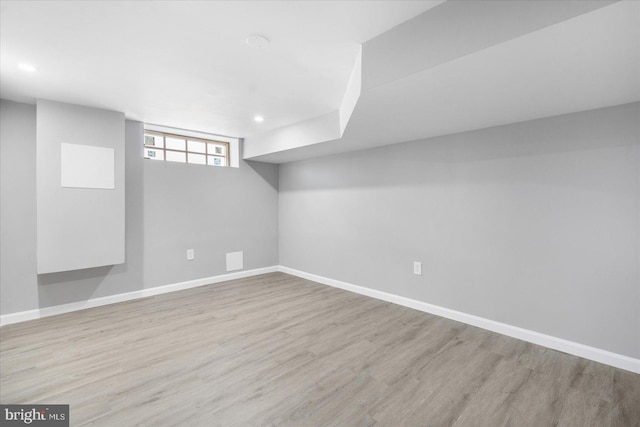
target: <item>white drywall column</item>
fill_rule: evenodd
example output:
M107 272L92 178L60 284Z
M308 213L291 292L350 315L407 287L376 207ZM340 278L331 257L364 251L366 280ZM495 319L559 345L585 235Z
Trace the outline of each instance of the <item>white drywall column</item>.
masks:
M121 113L43 100L37 101L37 256L38 274L72 270L123 263L125 259L125 214L124 115ZM114 150L114 189L82 188L62 188L61 147L62 143L81 145L87 147L100 147Z

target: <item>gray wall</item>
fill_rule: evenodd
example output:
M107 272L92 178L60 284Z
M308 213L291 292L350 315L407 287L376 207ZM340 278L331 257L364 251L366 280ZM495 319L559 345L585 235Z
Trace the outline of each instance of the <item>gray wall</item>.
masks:
M4 314L36 308L38 303L38 292L36 284L36 113L35 106L15 103L2 100L0 104L0 313Z
M49 273L125 263L125 119L123 113L38 99L37 106L36 192L37 196L37 253L38 273ZM61 143L110 148L114 150L114 172L115 184L113 189L69 188L61 186Z
M143 160L142 147L143 128L140 123L127 121L125 130L126 220L126 263L119 265L40 275L36 275L36 110L34 106L2 100L0 104L0 241L0 315L133 291L164 284L224 274L224 253L237 250L245 250L245 269L277 265L278 246L277 241L277 165L251 165L242 161L239 169L218 169L194 165L156 164ZM196 249L196 261L186 261L185 251L187 247ZM215 235L209 228L215 223L219 232L204 244L205 237ZM181 204L189 202L186 210Z
M244 269L254 269L278 264L278 165L240 161L240 168L223 168L146 160L144 170L145 189L144 193L145 225L144 247L145 285L148 287L218 275L226 273L225 256L227 252L244 251ZM195 260L186 261L186 249L195 249Z
M242 161L239 169L219 169L142 160L142 125L135 122L126 122L126 264L42 275L36 275L36 107L2 100L0 107L0 314L7 314L224 273L224 252L244 250L246 269L276 265L279 251L281 265L420 300L635 357L640 357L640 206L640 160L638 119L639 103L533 121L280 166L279 197L277 166ZM412 275L412 261L423 261L423 276ZM187 262L184 250L196 249L196 260Z
M639 201L640 196L639 103L515 124L284 165L280 166L280 265L419 300L634 357L640 357ZM412 261L423 262L423 276L412 275Z

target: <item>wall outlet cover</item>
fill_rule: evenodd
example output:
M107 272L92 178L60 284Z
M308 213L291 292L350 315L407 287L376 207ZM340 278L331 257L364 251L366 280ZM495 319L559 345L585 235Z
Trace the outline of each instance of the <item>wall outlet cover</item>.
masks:
M413 269L413 273L416 275L421 275L422 273L422 263L420 262L414 262Z
M194 260L195 258L195 253L194 249L188 249L187 252L187 260Z

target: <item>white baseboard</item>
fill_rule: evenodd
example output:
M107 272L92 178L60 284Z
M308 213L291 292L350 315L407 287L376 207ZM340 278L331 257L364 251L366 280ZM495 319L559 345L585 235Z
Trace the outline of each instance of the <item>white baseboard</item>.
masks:
M257 269L232 273L139 290L135 291L60 305L8 314L0 316L0 326L96 307L212 284L279 271L322 284L338 288L447 318L536 344L640 374L640 360L608 351L510 325L416 300L328 278L282 266L273 266Z
M446 308L416 300L348 283L308 273L283 266L279 266L278 271L316 282L396 304L447 318L536 344L556 350L640 374L640 360L630 357L593 347L514 326Z
M262 268L237 272L204 278L144 289L140 290L65 304L37 309L8 314L0 316L0 326L76 311L101 306L147 297L216 283L279 271L277 266Z

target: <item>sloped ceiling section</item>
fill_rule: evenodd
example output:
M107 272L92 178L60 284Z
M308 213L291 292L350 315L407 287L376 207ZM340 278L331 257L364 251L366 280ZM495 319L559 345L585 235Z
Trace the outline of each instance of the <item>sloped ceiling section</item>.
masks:
M340 107L336 110L324 115L306 120L286 126L261 134L257 138L245 139L243 158L251 159L279 152L284 152L297 148L316 144L341 138L348 124L361 93L361 49L357 55L356 61L351 73Z
M357 60L340 109L329 114L245 139L244 159L282 163L331 154L427 138L447 134L632 102L640 100L640 1L587 1L555 2L523 1L462 1L450 0L366 42Z

